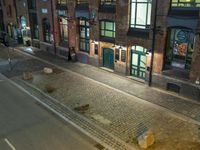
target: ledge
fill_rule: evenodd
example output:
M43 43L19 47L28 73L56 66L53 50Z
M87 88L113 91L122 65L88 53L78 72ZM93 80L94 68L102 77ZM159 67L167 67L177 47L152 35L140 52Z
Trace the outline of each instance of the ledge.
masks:
M127 31L127 36L135 37L147 39L149 38L150 29L143 29L133 28L129 28L128 33Z

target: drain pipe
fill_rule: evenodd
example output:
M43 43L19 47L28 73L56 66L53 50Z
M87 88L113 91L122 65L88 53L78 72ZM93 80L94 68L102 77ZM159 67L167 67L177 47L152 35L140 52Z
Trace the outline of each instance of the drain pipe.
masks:
M149 74L149 84L147 85L151 86L152 84L152 77L153 67L154 57L155 43L156 33L156 29L157 15L157 6L158 0L155 0L155 9L154 16L153 31L152 46L151 60Z

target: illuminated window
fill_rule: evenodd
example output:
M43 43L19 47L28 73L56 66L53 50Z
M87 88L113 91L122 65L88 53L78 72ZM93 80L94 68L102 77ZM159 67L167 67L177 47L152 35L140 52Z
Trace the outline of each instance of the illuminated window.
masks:
M172 0L171 4L173 8L174 7L200 7L200 0Z
M89 23L87 20L83 19L79 21L79 27L80 33L79 37L80 41L80 51L88 52L89 54L90 49L89 42L90 38L90 34Z
M140 28L145 29L150 27L151 17L152 0L131 0L131 10L130 27L133 28Z
M57 4L60 5L65 5L66 4L66 0L57 0Z
M100 30L101 30L100 33L101 37L104 37L115 38L115 22L111 21L101 21L100 27L101 25Z
M170 66L178 68L186 69L190 69L191 68L192 56L194 49L194 39L195 35L194 34L191 30L173 28L169 30L169 36L168 47L166 53L166 60L165 64L167 69Z
M101 0L101 5L116 5L116 0Z

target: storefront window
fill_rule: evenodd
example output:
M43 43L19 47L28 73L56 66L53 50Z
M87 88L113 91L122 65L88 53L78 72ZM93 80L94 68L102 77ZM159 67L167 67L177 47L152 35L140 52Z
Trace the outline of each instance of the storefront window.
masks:
M192 31L184 29L171 29L170 31L169 44L166 55L166 65L170 65L168 66L184 69L190 69L191 62L192 60L192 56L194 45L194 34Z

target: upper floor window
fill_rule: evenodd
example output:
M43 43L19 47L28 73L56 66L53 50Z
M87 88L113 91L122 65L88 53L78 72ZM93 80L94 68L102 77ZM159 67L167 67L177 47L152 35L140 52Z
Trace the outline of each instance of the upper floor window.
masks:
M101 5L116 5L116 0L101 0Z
M101 37L115 38L115 22L111 21L101 21L100 28L100 33Z
M171 4L173 8L174 7L200 7L200 0L172 0Z
M151 17L152 0L131 0L131 10L130 27L133 28L139 28L146 29L150 27Z
M88 4L88 0L77 0L77 4L80 5L85 4L83 5Z
M65 5L66 4L66 0L57 0L57 4L60 5Z
M11 5L8 5L7 14L8 17L12 17L12 9Z
M45 18L45 19L42 20L43 31L43 35L44 41L50 43L51 37L50 29L50 25L49 20Z
M28 0L28 8L31 9L35 9L36 7L36 0Z

